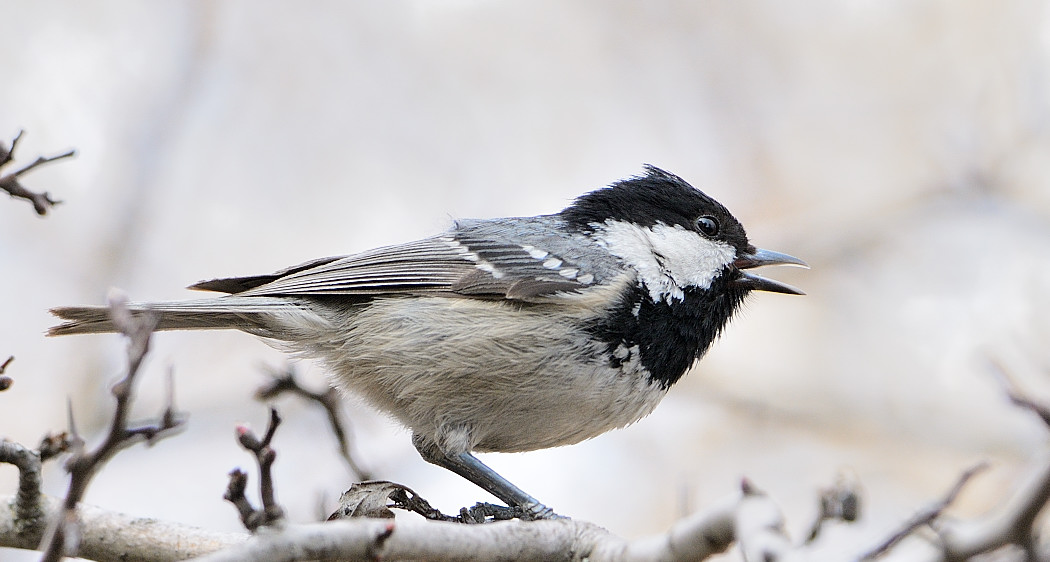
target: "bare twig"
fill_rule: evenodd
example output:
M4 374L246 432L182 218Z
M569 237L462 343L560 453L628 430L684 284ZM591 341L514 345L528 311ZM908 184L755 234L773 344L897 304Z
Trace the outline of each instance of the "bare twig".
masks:
M49 157L39 157L31 163L15 171L0 177L0 189L8 192L11 197L26 199L31 202L38 215L46 215L49 209L62 201L52 199L48 192L34 192L27 189L18 181L20 177L36 167L58 160L75 156L75 149L58 155ZM19 132L12 141L10 150L0 143L0 168L11 161L18 142L22 138L23 130Z
M876 547L863 556L861 560L873 560L885 554L903 540L919 529L931 525L954 501L973 476L988 468L987 462L981 462L964 471L954 485L942 499L930 506L922 510L909 519L902 528Z
M967 524L945 524L940 526L939 531L944 560L966 560L976 555L991 552L1008 545L1016 545L1026 550L1031 550L1036 533L1033 528L1036 518L1050 500L1050 458L1044 458L1042 467L1030 475L1027 481L1018 488L1011 499L999 510L999 514L981 522L971 522Z
M9 174L11 176L18 177L41 165L62 159L71 157L75 155L75 150L72 149L58 155L47 157L41 156L31 163Z
M10 388L13 383L13 379L9 376L5 374L6 369L14 361L14 356L9 356L0 366L0 391L4 391Z
M23 129L19 131L12 140L10 149L6 148L2 142L0 142L0 168L12 160L14 150L16 149L17 145L24 133Z
M80 529L78 521L77 508L93 477L109 459L121 450L138 441L145 440L150 443L181 428L182 421L175 411L169 395L169 401L159 423L129 428L128 419L133 393L133 384L149 347L150 336L156 324L156 318L147 315L133 316L120 297L110 297L110 315L115 324L129 340L127 374L111 389L116 401L115 410L108 434L93 451L85 451L83 441L77 434L71 412L68 445L74 453L66 463L66 468L70 475L70 483L61 511L52 523L45 538L43 561L55 561L63 556L76 554Z
M223 495L224 499L234 504L238 511L241 520L245 527L251 529L254 524L253 518L256 512L254 508L246 497L245 493L247 485L247 474L242 471L237 467L229 473L229 480L226 493Z
M1021 394L1013 380L1007 373L1005 369L998 361L993 360L989 362L992 375L1000 382L1009 400L1014 404L1035 413L1041 419L1048 429L1050 429L1050 408L1043 404L1038 403Z
M1036 519L1050 501L1050 455L1044 454L1037 464L1040 468L1036 469L996 514L980 522L942 524L939 529L943 556L944 560L964 560L976 555L995 551L1008 545L1019 546L1029 554L1029 559L1037 559L1033 554L1037 532L1035 528ZM999 380L1008 398L1012 403L1037 415L1046 427L1050 429L1050 408L1023 395L1005 369L996 361L990 361L991 373Z
M270 418L265 436L261 440L245 425L237 426L237 438L242 447L254 454L260 471L260 493L262 505L262 510L255 509L246 498L247 475L238 468L230 472L230 480L224 498L234 504L237 508L243 524L250 531L254 533L262 526L280 526L284 520L284 511L276 501L272 472L272 466L276 458L276 453L270 444L281 419L276 409L270 407Z
M351 451L350 433L346 429L346 425L340 415L341 403L337 389L329 387L323 392L312 391L302 386L297 379L294 367L288 366L282 372L275 369L270 369L271 381L257 390L255 395L258 400L271 400L284 393L291 393L318 404L326 411L329 423L338 443L341 456L358 480L371 480L374 476L356 461Z

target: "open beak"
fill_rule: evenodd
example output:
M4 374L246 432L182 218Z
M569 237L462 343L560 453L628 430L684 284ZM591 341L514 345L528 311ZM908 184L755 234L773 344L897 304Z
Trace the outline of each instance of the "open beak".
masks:
M744 270L769 265L789 265L809 268L808 264L797 258L786 254L764 249L756 249L753 253L741 255L733 264L739 271L739 275L734 284L754 290L800 295L804 295L804 292L790 285L743 271Z

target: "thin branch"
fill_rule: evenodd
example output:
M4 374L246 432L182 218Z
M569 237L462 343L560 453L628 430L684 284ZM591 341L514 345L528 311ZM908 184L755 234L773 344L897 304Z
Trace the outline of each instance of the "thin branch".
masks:
M281 419L276 409L271 407L267 431L261 440L245 425L238 426L236 430L238 441L242 447L254 454L260 471L260 493L262 505L262 510L255 509L246 498L247 475L238 468L230 473L230 479L224 498L234 504L237 508L243 524L250 531L254 533L260 528L266 526L279 526L283 524L284 511L276 501L275 489L272 476L272 466L276 458L276 451L270 446Z
M109 431L103 441L92 451L85 451L83 441L76 432L71 410L70 415L69 445L73 453L66 463L66 468L70 475L70 482L61 512L54 518L45 538L43 561L55 561L63 556L76 554L78 541L81 531L77 513L77 508L94 476L108 460L121 450L141 440L152 442L181 429L182 421L175 413L170 401L159 423L129 428L127 419L130 413L134 382L149 348L150 337L156 324L156 318L148 315L133 316L122 297L112 296L110 300L110 315L115 325L129 340L128 351L128 369L125 376L112 389L116 404Z
M1007 373L1005 369L998 361L993 360L989 362L991 373L1001 384L1008 398L1013 404L1030 411L1036 414L1041 419L1048 429L1050 429L1050 408L1043 404L1038 403L1021 394L1013 380Z
M2 142L0 142L0 168L12 160L14 152L20 139L21 139L24 133L24 129L19 131L12 140L10 149L6 148Z
M73 411L72 403L72 399L67 399L67 431L65 433L68 437L69 442L67 450L76 454L81 454L85 446L85 442L78 432Z
M939 530L944 560L962 560L978 554L990 552L1008 545L1016 545L1032 553L1036 536L1035 521L1050 500L1050 455L1044 454L1039 463L1040 468L1034 471L1000 510L994 515L981 522L943 524ZM1046 427L1050 429L1050 408L1023 395L1001 364L993 360L990 364L991 372L1000 382L1008 398L1012 403L1037 415Z
M54 199L46 192L34 192L26 188L18 181L20 177L36 167L52 162L74 156L76 150L70 150L61 154L49 157L41 156L31 163L15 171L0 177L0 189L8 192L11 197L24 199L30 201L38 215L45 215L55 205L62 202ZM16 147L24 132L20 130L11 143L12 148L8 149L0 142L0 167L10 162L13 158Z
M1027 549L1031 548L1034 535L1033 526L1037 517L1050 499L1050 458L1044 458L1042 467L1030 475L1025 483L1017 489L1013 496L999 512L999 514L979 523L959 524L955 523L940 525L939 531L945 560L964 560L976 555L991 552L1008 545L1017 545Z
M9 176L18 177L41 165L56 161L61 159L68 158L75 156L76 152L73 148L63 153L53 156L48 157L40 156L33 162L9 174Z
M237 510L243 525L251 531L254 525L253 518L255 515L256 511L247 498L245 494L247 483L247 474L242 471L237 467L229 473L229 480L226 492L222 498L234 504Z
M272 474L272 466L276 458L276 452L270 445L277 428L281 421L279 414L275 408L271 408L268 427L260 448L254 451L257 458L260 470L260 495L264 511L267 515L268 523L281 519L283 515L283 509L277 504Z
M326 412L330 426L338 443L340 454L352 472L358 480L371 480L374 476L366 469L362 468L360 463L356 461L351 451L350 433L346 430L346 426L340 414L341 410L341 401L337 390L329 386L324 392L312 391L302 386L297 379L295 370L289 366L282 371L270 368L271 381L257 390L255 396L258 400L271 400L284 393L291 393L321 406Z
M0 177L0 189L7 191L12 198L21 198L31 202L36 213L41 216L46 215L49 209L63 201L53 199L48 192L33 192L24 187L14 176L9 175Z
M971 478L988 468L987 462L981 462L964 471L954 485L942 499L930 506L920 511L907 521L903 527L861 558L863 560L873 560L886 553L917 530L931 525L954 501Z
M14 356L9 356L0 366L0 392L7 390L13 385L13 378L5 374L6 369L14 361Z

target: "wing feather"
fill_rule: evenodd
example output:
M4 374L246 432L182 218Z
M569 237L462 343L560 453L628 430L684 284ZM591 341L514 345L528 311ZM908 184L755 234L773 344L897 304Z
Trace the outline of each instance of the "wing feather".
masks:
M245 296L381 295L402 293L456 295L471 297L528 300L558 292L573 291L588 286L566 276L534 256L523 246L504 241L466 236L455 232L446 235L398 245L379 248L355 255L317 260L271 275L213 280L197 284L194 288L215 290L238 289L230 292ZM565 264L562 269L569 268L572 264Z

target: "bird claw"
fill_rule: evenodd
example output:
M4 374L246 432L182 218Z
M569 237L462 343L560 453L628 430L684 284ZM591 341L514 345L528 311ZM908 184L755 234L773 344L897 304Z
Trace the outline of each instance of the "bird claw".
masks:
M565 519L565 517L558 515L550 508L538 503L521 506L509 506L480 502L469 508L465 507L460 509L459 520L464 523L476 524L516 519L526 521L550 519Z
M567 518L556 513L550 508L538 502L533 502L517 508L524 513L525 517L518 517L524 520L536 520L559 519L567 519Z

